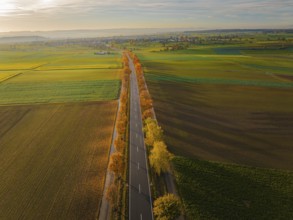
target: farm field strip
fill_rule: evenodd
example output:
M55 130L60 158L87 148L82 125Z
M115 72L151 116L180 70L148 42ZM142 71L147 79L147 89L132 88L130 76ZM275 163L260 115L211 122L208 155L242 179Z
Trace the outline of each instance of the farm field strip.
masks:
M119 94L120 82L117 80L91 80L87 81L80 81L52 82L48 83L44 82L36 82L12 83L2 84L0 87L0 105L20 104L37 103L46 103L75 102L97 101L112 100L117 99Z
M108 163L108 155L117 107L117 101L120 89L120 77L121 62L119 53L102 56L94 55L95 50L82 47L76 49L58 48L54 51L44 45L37 49L32 45L20 44L18 50L5 51L0 53L0 177L0 219L95 219L98 212L104 185L104 180Z
M249 58L221 55L217 58L205 60L196 60L195 53L200 53L200 48L198 51L193 49L163 52L151 52L142 48L137 53L141 60L150 92L153 98L158 120L162 125L166 135L167 144L174 153L187 157L273 168L293 169L290 162L292 141L291 139L293 126L292 122L293 116L293 80L280 78L278 74L282 72L286 76L292 68L292 56L285 53L280 57L249 54L245 51ZM211 47L207 50L203 54L215 53ZM266 65L265 69L259 68Z
M104 178L107 167L109 149L117 105L116 101L110 102L93 102L70 104L33 105L11 106L0 106L0 174L1 178L0 187L0 219L94 219L102 197Z
M22 73L18 71L11 71L9 72L0 72L0 83L11 78L20 74Z
M9 83L13 84L14 83L26 83L38 82L54 82L79 81L88 81L95 80L93 81L104 80L119 80L120 78L119 70L110 70L108 69L102 70L98 69L100 70L66 70L58 71L54 70L50 71L38 71L34 70L30 71L26 71L25 74L22 75L16 78L9 82Z
M264 82L260 80L256 81L257 80L244 80L238 79L240 80L234 79L229 79L217 78L209 77L211 78L190 77L186 77L174 76L166 74L161 74L159 75L150 73L150 74L146 75L149 80L157 81L188 82L192 83L215 84L237 85L246 86L251 86L270 87L289 88L293 88L293 82Z
M58 48L54 51L48 50L44 46L43 50L30 51L27 47L25 51L11 51L0 55L0 69L11 69L0 72L0 105L9 105L51 103L80 102L113 100L118 98L120 83L120 70L121 66L119 53L115 53L106 55L95 55L95 51L87 48L70 49L62 48ZM10 77L12 73L23 73L15 77ZM6 81L1 82L1 79L6 79Z
M62 52L63 48L59 48L61 51L60 53L52 51L47 51L44 49L36 52L26 51L10 51L0 55L0 71L17 70L28 70L33 68L36 66L46 63L47 64L39 68L40 70L61 69L89 68L106 69L117 69L121 68L121 64L119 58L119 54L114 53L114 54L100 56L98 55L94 55L95 51L85 48L80 51L69 50L66 53Z
M193 160L180 157L175 157L174 162L179 190L182 196L185 208L188 212L188 219L268 219L290 219L293 214L292 208L293 204L293 191L292 187L293 183L293 172L267 169L263 169L252 167L227 164L215 163L207 161Z

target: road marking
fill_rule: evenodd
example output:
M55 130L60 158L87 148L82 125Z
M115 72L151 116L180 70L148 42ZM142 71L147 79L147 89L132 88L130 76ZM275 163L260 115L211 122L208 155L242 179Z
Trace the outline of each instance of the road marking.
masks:
M137 145L137 147L137 153L139 150Z
M139 183L139 193L141 193L141 188Z
M140 220L142 220L142 214L140 214Z
M136 135L136 139L138 137L137 133Z
M138 171L139 169L139 161L138 163Z

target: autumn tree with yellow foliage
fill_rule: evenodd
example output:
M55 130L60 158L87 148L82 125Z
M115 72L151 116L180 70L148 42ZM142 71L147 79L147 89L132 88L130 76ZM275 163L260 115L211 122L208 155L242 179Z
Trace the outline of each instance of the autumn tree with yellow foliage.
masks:
M145 136L145 143L149 146L153 146L155 141L162 141L163 139L163 131L161 127L158 124L156 120L151 118L147 118L144 122L145 124L144 128Z
M149 158L151 167L155 170L156 174L160 175L162 172L166 172L170 170L170 162L172 158L172 154L167 150L167 146L166 145L163 141L158 141L160 142L154 142L154 144L152 150L151 149Z
M156 220L174 220L178 218L181 214L181 204L179 198L177 197L173 194L167 194L155 200L154 205L153 212L154 210L154 215Z
M122 173L124 169L124 160L123 156L120 152L116 152L112 154L110 160L109 167L110 171L112 171L116 176L120 176Z
M106 198L111 205L112 209L116 209L120 212L123 212L120 202L123 200L123 196L121 192L123 191L123 187L125 187L122 181L123 176L126 175L125 167L125 163L126 157L125 151L127 140L128 124L129 110L128 112L129 104L129 87L130 75L131 71L129 67L129 61L127 56L127 52L124 52L122 58L123 68L121 71L121 90L119 106L119 110L117 116L116 123L116 127L117 135L115 139L114 144L116 152L111 155L109 163L109 169L114 175L114 179L112 184L108 187L107 191Z

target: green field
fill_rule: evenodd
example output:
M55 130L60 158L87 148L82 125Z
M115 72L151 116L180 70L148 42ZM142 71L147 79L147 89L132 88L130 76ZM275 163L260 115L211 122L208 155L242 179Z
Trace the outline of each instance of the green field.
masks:
M72 48L56 47L55 50L49 47L33 48L28 46L21 50L15 50L6 51L0 55L0 84L0 105L39 103L58 103L69 102L96 101L113 100L118 98L120 83L119 69L121 68L120 57L119 53L114 53L106 55L95 55L95 50L83 47Z
M98 214L103 191L109 153L120 88L120 71L121 67L120 54L112 51L109 55L95 55L96 50L80 45L50 46L43 44L20 44L9 46L0 44L0 178L0 219L95 219Z
M8 106L0 106L0 174L1 178L0 187L0 219L94 219L97 213L103 190L104 178L108 161L108 155L117 105L116 101L110 102L96 102L65 104Z
M199 46L187 50L152 52L145 50L137 51L145 69L145 75L154 103L155 110L159 121L165 130L167 144L173 153L188 157L274 168L293 169L291 161L293 154L292 150L293 120L293 82L290 78L293 72L293 53L284 52L280 55L270 54L263 55L249 54L248 50L240 51L239 55L215 55L215 46Z
M180 157L175 157L174 162L176 173L176 179L178 183L180 192L183 198L185 208L188 214L187 219L256 219L291 219L293 215L293 172L258 168L235 165L210 162L206 161L188 159Z
M293 204L293 166L292 162L293 154L293 59L292 46L282 49L278 46L260 42L251 44L246 42L239 45L228 44L224 45L217 44L191 45L186 50L163 51L160 44L149 46L145 44L137 47L137 53L142 62L148 87L154 102L154 106L157 118L165 133L165 140L171 152L177 155L174 161L174 165L179 192L184 203L187 219L290 219L293 214L291 208Z
M99 52L99 49L96 50L90 47L81 46L77 45L63 46L56 46L36 45L24 44L19 46L15 49L5 49L0 46L0 50L2 49L0 56L0 71L15 70L29 70L37 67L42 70L50 70L55 69L59 70L68 69L82 69L80 68L89 69L114 69L121 68L120 55L115 52L111 52L111 54L103 55L95 55L95 52Z
M3 83L0 87L0 105L14 104L37 103L53 103L74 102L97 101L108 100L112 100L117 99L119 92L120 82L117 80L95 80L83 81L54 82L46 83L48 82L41 82L13 83Z

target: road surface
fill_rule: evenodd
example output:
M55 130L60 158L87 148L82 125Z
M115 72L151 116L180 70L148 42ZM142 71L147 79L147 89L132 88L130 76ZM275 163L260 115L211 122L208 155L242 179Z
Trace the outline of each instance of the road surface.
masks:
M141 114L139 94L137 81L133 62L128 56L129 62L129 66L131 70L130 83L130 153L129 176L129 220L153 220L152 210L152 206L150 190L148 172L146 150L144 142L144 137L142 129L143 128Z

